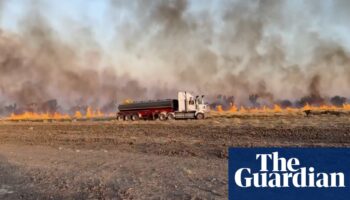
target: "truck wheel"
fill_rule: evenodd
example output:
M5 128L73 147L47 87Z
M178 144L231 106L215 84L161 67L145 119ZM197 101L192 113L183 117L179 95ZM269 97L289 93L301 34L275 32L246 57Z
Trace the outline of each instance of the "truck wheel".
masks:
M138 121L139 120L139 116L135 114L131 116L131 120L134 121Z
M169 113L167 117L168 120L174 120L175 118L175 114L173 113Z
M160 113L159 115L159 119L162 121L164 121L168 118L167 117L166 113Z
M124 119L125 118L121 115L117 115L117 120L119 121L123 121Z
M201 120L205 118L203 117L205 117L203 113L199 113L196 115L196 119Z
M125 115L124 118L125 121L129 121L130 120L130 116L129 115Z

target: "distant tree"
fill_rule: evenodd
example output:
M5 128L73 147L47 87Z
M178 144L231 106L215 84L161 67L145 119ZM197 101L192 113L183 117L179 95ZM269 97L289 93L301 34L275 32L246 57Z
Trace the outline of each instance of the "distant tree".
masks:
M330 101L332 104L332 105L340 107L341 106L345 104L347 100L347 98L339 96L335 96L333 97L332 97Z

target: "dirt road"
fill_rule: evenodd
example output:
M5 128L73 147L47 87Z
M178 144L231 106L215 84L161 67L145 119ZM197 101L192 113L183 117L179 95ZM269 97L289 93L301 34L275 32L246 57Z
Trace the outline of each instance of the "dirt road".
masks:
M240 147L263 146L343 146L350 147L350 116L316 116L307 118L301 115L296 116L234 117L213 118L201 121L184 121L162 122L157 121L125 122L0 122L0 199L60 199L65 198L86 199L227 199L227 149L231 146Z

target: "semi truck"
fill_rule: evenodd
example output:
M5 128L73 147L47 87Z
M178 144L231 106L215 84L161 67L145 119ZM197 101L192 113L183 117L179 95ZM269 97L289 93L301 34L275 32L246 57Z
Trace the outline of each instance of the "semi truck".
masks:
M178 99L168 99L149 101L142 101L127 103L122 104L118 106L117 120L122 121L128 121L130 120L135 121L141 119L151 119L153 120L158 119L163 121L165 120L188 119L196 119L200 120L204 119L209 108L207 104L204 101L204 95L194 97L191 93L187 92L178 92Z

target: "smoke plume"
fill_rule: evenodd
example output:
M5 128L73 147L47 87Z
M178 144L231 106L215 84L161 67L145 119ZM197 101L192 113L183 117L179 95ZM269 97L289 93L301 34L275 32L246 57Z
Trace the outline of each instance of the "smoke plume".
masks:
M162 1L123 3L119 1L113 1L116 10L122 5L134 13L139 22L137 27L130 28L130 24L125 23L123 39L127 44L125 48L132 52L149 57L156 56L158 63L166 69L161 71L165 74L162 81L172 81L170 85L176 88L187 89L212 95L221 94L234 95L239 103L247 103L251 94L256 94L267 102L271 102L283 99L295 100L307 96L320 98L341 95L349 96L350 74L348 44L342 43L344 39L334 26L345 26L345 21L337 21L340 15L344 18L350 19L345 10L350 4L343 1L328 2L322 1L310 3L306 1L293 3L271 0L249 1L221 1L217 3L209 0L209 8L194 12L192 8L197 6L195 1L176 0Z
M170 0L136 1L109 0L104 22L113 28L113 35L108 43L114 44L106 47L100 43L102 39L93 34L94 27L83 24L76 24L63 27L72 39L68 40L44 16L45 8L39 3L27 6L26 13L21 21L17 33L1 28L0 36L0 104L15 103L21 105L57 99L59 104L67 108L79 105L94 105L102 107L127 98L140 99L174 97L177 90L184 90L202 93L214 98L219 94L234 96L235 104L270 104L274 102L283 102L287 105L297 100L302 104L312 102L319 103L336 95L350 97L350 64L348 28L350 3L341 0L332 2L326 1L311 2L307 1L243 0L206 1L205 3L193 0ZM343 102L344 98L335 98L334 103ZM4 3L0 1L0 9Z

